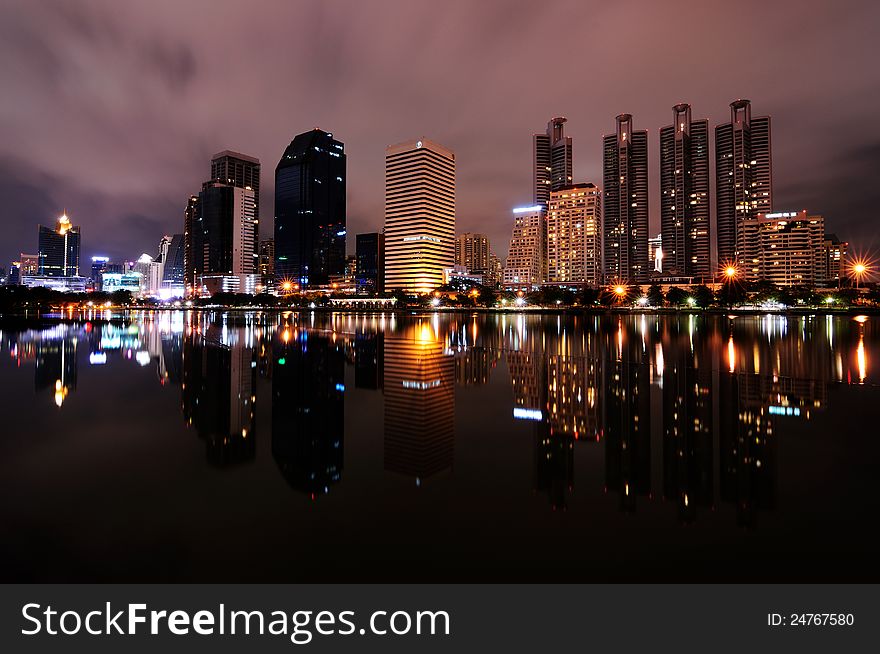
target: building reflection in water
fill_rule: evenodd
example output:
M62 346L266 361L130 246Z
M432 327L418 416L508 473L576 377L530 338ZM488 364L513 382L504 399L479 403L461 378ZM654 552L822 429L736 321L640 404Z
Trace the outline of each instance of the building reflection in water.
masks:
M215 323L194 326L184 341L182 361L183 365L182 400L184 419L205 443L207 460L212 464L220 467L247 462L254 459L256 451L256 353L248 331L243 332Z
M283 476L292 487L307 494L313 499L330 491L331 486L341 481L344 463L344 380L345 354L342 339L332 330L312 330L286 324L275 333L273 345L272 398L272 454Z
M385 332L384 345L384 466L386 470L413 477L417 485L440 472L452 469L454 453L455 362L451 352L447 352L446 341L438 332L437 322L426 319L417 319L399 329Z
M454 467L455 385L466 391L507 382L492 378L500 359L505 359L513 397L512 418L530 423L534 457L533 486L556 509L566 509L576 483L605 489L622 512L635 512L641 498L662 497L683 523L699 520L700 512L732 505L738 525L755 527L761 512L776 508L778 441L787 428L829 409L829 385L870 383L870 360L877 347L877 323L864 317L708 316L539 316L511 315L355 316L344 314L323 317L250 313L141 311L117 321L99 311L81 320L40 329L0 330L0 347L19 368L33 361L34 388L63 408L86 375L79 365L103 366L114 362L152 370L161 385L180 385L184 419L205 443L208 462L221 467L255 459L257 378L271 380L271 451L281 473L292 487L315 498L341 480L344 461L345 365L351 363L357 392L381 391L384 398L384 469L414 478L417 484ZM575 453L582 447L603 447L604 479L578 480Z

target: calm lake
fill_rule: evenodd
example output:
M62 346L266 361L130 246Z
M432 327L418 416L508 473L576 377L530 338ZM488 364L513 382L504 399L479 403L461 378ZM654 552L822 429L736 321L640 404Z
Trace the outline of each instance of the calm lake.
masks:
M145 311L116 316L97 313L62 323L0 322L0 547L4 581L555 581L880 581L874 522L880 514L880 318L859 316L638 315L394 314Z

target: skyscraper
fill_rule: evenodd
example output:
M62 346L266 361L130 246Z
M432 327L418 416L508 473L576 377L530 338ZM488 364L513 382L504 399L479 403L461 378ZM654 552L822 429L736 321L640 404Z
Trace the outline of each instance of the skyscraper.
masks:
M275 267L275 250L273 238L260 240L259 245L259 272L261 276L261 284L264 290L272 287L274 283Z
M771 127L769 117L752 117L750 100L737 100L731 103L731 122L715 127L717 228L718 264L740 263L744 246L742 222L755 217L759 213L771 213L773 208L772 179ZM668 246L664 241L664 248L668 250Z
M38 247L39 267L38 272L40 276L49 277L79 277L80 241L80 228L71 224L67 214L63 213L59 218L56 227L52 228L41 225L39 229Z
M275 217L274 234L276 263L275 268L276 278L293 281L305 287L328 284L332 276L343 276L345 264L346 209L346 159L343 143L333 138L333 134L316 129L297 135L285 150L275 172Z
M176 296L183 292L184 284L184 234L174 234L170 239L168 246L165 250L163 258L163 272L162 287L166 289L171 289Z
M633 132L631 114L621 114L616 117L616 133L603 138L604 214L604 268L606 280L633 283L645 283L649 278L648 245L648 139L646 130Z
M443 269L453 267L455 223L455 154L450 150L429 140L414 140L386 147L385 240L385 290L402 289L413 292L426 293L443 284Z
M221 291L251 293L255 292L257 273L257 224L255 216L255 195L252 189L236 187L227 183L212 181L204 184L195 207L192 242L193 260L197 290L211 294Z
M185 292L187 296L193 293L196 287L196 275L197 269L196 265L194 235L194 230L196 215L198 208L199 196L193 195L189 198L184 214L184 233L183 237L184 259L184 276Z
M253 189L255 202L255 217L258 221L260 217L260 185L261 167L259 159L230 150L225 150L214 155L211 161L211 180L226 183L236 187Z
M564 117L555 117L548 123L546 133L533 134L534 184L534 202L546 207L549 200L549 195L552 190L558 190L572 183L573 176L572 169L572 138L564 136L564 123L568 120Z
M662 128L660 132L660 161L661 227L665 270L684 275L710 278L713 269L710 260L710 213L709 130L708 119L692 120L690 104L678 104L673 107L673 124Z
M469 274L487 275L490 270L489 256L490 248L488 236L480 233L465 232L455 236L455 265L464 267Z
M356 284L359 293L381 293L384 289L384 275L385 241L384 233L364 233L356 235Z
M584 183L551 191L546 217L546 240L547 282L560 282L585 283L595 286L601 284L601 196L598 188L593 183Z

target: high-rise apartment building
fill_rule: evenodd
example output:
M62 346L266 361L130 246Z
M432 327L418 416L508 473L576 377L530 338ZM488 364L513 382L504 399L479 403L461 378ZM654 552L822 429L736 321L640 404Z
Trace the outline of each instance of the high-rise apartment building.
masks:
M716 172L717 236L718 261L721 266L730 263L739 265L743 260L743 250L746 245L742 226L744 221L754 218L760 213L769 214L773 209L771 131L770 117L752 117L750 100L738 100L731 103L731 119L729 123L717 125L715 129Z
M255 215L255 195L253 189L237 187L227 183L212 181L204 184L195 207L192 231L192 253L196 287L199 292L210 294L219 292L255 293L258 265L258 227Z
M276 169L275 180L275 221L274 230L276 278L295 282L304 287L329 284L331 277L340 277L344 274L346 226L346 159L343 143L333 138L333 134L316 128L296 136L286 149Z
M546 241L547 281L553 283L567 282L588 284L596 286L602 282L601 271L601 195L599 189L591 183L573 185L557 190L551 191L546 216Z
M543 282L544 244L546 237L544 215L544 208L540 204L529 207L521 207L513 209L514 223L506 264L503 270L503 285L507 288L528 288L539 285Z
M806 209L799 212L783 212L762 214L741 224L744 246L741 268L744 278L751 281L764 280L782 286L812 285L826 276L824 218L818 215L808 215Z
M673 107L673 124L660 130L660 195L661 225L665 270L683 275L710 278L714 268L710 261L710 180L709 157L709 120L692 120L690 104L678 104Z
M632 283L646 283L649 277L648 246L648 214L649 210L648 171L648 139L646 130L633 131L632 115L622 113L616 117L616 133L603 137L603 208L604 240L603 247L605 280Z
M260 184L261 168L259 159L248 155L229 150L225 150L214 155L211 161L211 180L230 184L236 187L253 189L255 204L255 219L260 220Z
M564 117L555 117L549 121L546 132L533 135L533 153L534 169L533 173L534 187L534 203L546 207L549 200L549 195L552 190L558 190L571 184L573 179L572 162L572 138L564 136L564 123L568 120Z
M455 225L455 156L452 151L434 142L425 139L404 142L386 148L385 239L385 290L401 289L413 292L426 293L443 284L444 270L453 266Z
M488 236L484 234L467 232L456 235L455 240L455 265L464 267L469 274L487 275L490 270L490 246Z
M830 285L838 285L841 279L842 273L845 277L844 269L849 243L840 241L836 234L825 234L823 242L824 277L821 281Z
M80 228L71 224L67 214L63 213L59 218L55 228L44 226L39 226L38 249L38 275L44 277L78 277L80 268L79 264L80 256Z

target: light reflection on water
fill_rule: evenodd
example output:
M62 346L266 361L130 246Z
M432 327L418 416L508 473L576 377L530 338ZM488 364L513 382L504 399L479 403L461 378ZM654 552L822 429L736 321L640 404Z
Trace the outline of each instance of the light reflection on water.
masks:
M138 376L179 397L178 415L138 415L162 432L183 429L199 436L209 468L229 470L258 465L262 475L280 476L293 495L318 503L313 511L342 524L363 508L347 494L342 506L320 499L353 485L382 489L370 510L382 513L387 493L418 495L429 485L446 495L433 511L455 531L462 504L489 493L482 486L529 487L551 512L572 510L584 519L583 525L553 525L554 537L581 536L601 502L622 517L647 515L645 526L653 529L706 523L714 538L732 528L759 530L766 519L776 530L785 528L789 507L779 500L799 491L779 484L795 482L801 472L814 483L818 460L786 462L783 455L800 447L799 456L823 456L837 433L819 433L812 423L848 422L863 427L879 414L873 404L860 405L859 385L873 389L871 363L878 355L877 319L819 316L565 316L449 314L410 316L387 314L144 311L125 316L90 313L77 322L25 327L0 325L3 386L34 380L29 404L3 407L37 430L46 410L64 414L84 396L82 385L88 368L109 370L101 392L107 402L122 403L112 381ZM520 507L522 525L541 520L533 503L511 492L510 505ZM531 470L525 474L507 459L530 449ZM805 514L824 511L805 502L790 513L802 529ZM41 481L36 473L15 479L21 493ZM92 424L65 423L68 438L92 429ZM251 488L241 488L259 502L276 501ZM257 463L263 451L270 453L274 470ZM16 441L6 460L27 449ZM832 488L842 473L836 469L825 482ZM350 442L364 458L345 455ZM491 449L511 449L492 462ZM785 481L779 471L802 466ZM612 535L616 520L602 514ZM40 519L50 523L58 517L47 511ZM525 556L524 569L541 565ZM502 526L511 530L517 519L509 518ZM647 549L640 567L653 559ZM172 461L179 451L163 452ZM608 575L625 577L616 567ZM484 533L483 546L495 541ZM323 535L309 545L321 547ZM874 497L860 499L874 507ZM590 492L574 493L579 484Z

